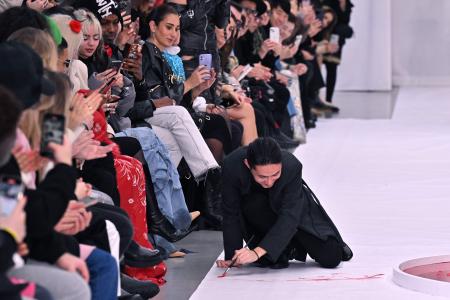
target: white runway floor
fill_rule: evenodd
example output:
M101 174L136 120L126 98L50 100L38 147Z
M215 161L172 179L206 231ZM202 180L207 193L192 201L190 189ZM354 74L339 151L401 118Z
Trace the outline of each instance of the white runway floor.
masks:
M398 101L392 120L320 120L317 128L308 134L308 144L294 152L303 164L303 177L311 186L355 253L354 258L333 270L321 269L311 259L305 263L292 264L288 269L278 271L254 268L232 269L226 278L216 278L223 271L213 267L190 299L259 299L409 299L444 299L406 290L391 282L392 268L405 260L426 256L450 254L450 89L405 88L400 90Z

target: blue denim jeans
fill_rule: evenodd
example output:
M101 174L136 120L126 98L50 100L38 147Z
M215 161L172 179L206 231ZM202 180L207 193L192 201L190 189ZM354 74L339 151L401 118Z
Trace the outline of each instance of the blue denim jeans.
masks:
M118 284L118 271L117 264L113 257L108 253L99 249L94 249L93 251L86 260L90 275L90 279L89 283L93 300L117 300Z
M191 223L191 218L185 200L180 181L178 171L170 159L168 151L160 140L155 134L152 129L144 127L126 129L126 130L120 133L116 134L117 137L124 136L134 137L140 142L143 152L146 161L151 175L158 206L162 213L171 223L176 229L183 230L188 229Z

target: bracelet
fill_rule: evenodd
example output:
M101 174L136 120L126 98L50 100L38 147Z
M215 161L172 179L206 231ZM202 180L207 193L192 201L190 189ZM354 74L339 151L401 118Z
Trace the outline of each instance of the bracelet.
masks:
M259 261L260 257L257 252L253 249L250 251L253 251L256 255L258 258Z
M20 241L19 241L17 233L13 230L7 227L3 227L1 228L0 229L2 230L9 234L9 235L13 237L13 239L17 242L15 243L20 243Z

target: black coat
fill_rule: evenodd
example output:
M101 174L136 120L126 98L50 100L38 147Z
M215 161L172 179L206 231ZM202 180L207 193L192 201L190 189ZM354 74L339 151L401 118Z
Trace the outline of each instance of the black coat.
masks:
M196 51L203 50L216 50L217 46L216 47L215 27L221 28L225 28L228 23L230 15L230 7L229 0L188 0L186 5L170 4L177 10L181 17L181 36L180 45L183 55L195 55Z
M6 273L13 265L12 257L16 250L17 246L16 242L11 235L0 229L0 299L21 300L20 291L26 287L26 284L16 285L12 284L8 278Z
M64 213L70 200L76 199L74 193L77 177L77 171L70 166L63 164L56 164L54 168L49 172L44 180L38 185L36 190L25 189L25 194L28 200L25 209L27 215L26 220L27 229L25 242L26 242L30 251L29 257L38 260L47 262L53 264L63 254L67 252L78 255L79 247L77 241L72 237L58 233L53 229ZM7 174L15 176L20 176L20 170L14 157L11 157L10 161L0 169L0 174Z
M321 207L313 199L307 189L303 187L302 174L302 166L295 156L288 152L282 151L282 171L280 177L269 191L269 204L278 217L275 223L258 246L266 250L269 259L276 261L299 229L309 233L322 240L332 237L341 240L333 224ZM224 160L223 175L224 180L222 193L223 201L223 234L225 253L225 259L232 259L235 250L242 248L242 238L248 239L249 235L246 231L240 207L243 197L250 195L252 176L244 161L246 155L247 147L242 147L231 154Z

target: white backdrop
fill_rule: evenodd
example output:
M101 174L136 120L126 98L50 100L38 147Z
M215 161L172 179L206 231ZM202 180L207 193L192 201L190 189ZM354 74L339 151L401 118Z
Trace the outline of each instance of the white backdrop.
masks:
M338 69L338 75L337 90L390 90L392 84L391 73L392 75L391 50L391 0L352 0L355 6L352 14L351 25L355 32L353 38L348 40L344 48L342 64Z
M344 49L343 62L339 70L337 89L342 90L390 90L392 85L450 85L450 19L447 15L450 11L450 0L353 0L355 6L351 24L355 31L355 37L348 41Z

